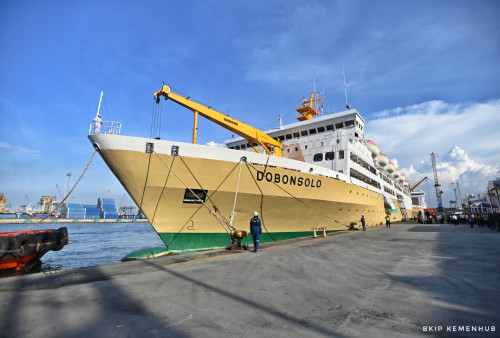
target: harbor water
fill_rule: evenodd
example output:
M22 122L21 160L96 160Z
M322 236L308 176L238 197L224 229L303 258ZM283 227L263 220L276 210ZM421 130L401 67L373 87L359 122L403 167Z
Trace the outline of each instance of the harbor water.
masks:
M114 263L120 262L123 257L129 253L136 250L153 247L162 247L164 244L154 230L150 223L139 222L135 223L43 223L31 229L32 230L66 227L68 228L69 242L61 251L51 251L45 254L42 258L41 272L45 272ZM0 224L0 232L22 231L28 227L28 224Z

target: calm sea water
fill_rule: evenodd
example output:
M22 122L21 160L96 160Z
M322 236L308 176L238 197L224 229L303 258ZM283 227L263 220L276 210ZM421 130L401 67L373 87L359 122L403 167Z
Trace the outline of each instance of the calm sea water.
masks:
M42 257L42 271L49 271L91 266L120 262L124 256L133 251L145 248L156 247L161 247L165 245L149 223L43 223L31 229L32 230L47 229L51 228L68 227L69 242L61 251L50 251ZM0 224L0 232L21 231L31 224Z

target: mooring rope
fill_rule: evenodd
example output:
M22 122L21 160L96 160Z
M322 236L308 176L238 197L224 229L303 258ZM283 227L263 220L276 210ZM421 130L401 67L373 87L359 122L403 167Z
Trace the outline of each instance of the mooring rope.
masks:
M263 203L264 195L262 190L258 184L250 169L248 162L246 162L247 168L253 180L261 194L260 208L260 212L262 223L262 225L267 233L273 241L277 241L276 240L268 230L265 224L263 209ZM266 164L266 170L267 168L267 162Z
M97 151L95 149L82 173L71 189L61 202L60 201L54 210L56 212L59 208L66 200L71 194L79 183L83 177L90 165ZM21 231L27 231L43 222L46 219L50 217L50 212L48 215L44 217L38 222L28 227Z
M274 185L299 202L304 205L308 208L316 212L321 215L326 217L337 223L341 224L349 228L348 226L342 223L341 223L337 220L309 205L303 201L299 198L295 196L291 193L277 184L273 181L270 182L274 184ZM257 172L258 171L257 168L256 168L250 164L248 164L249 166Z
M178 235L186 226L189 222L200 209L204 206L218 221L225 231L229 234L231 230L235 230L229 227L229 222L221 215L219 210L215 204L213 204L213 209L209 206L186 184L168 164L164 162L162 158L153 149L153 152L162 163L162 164L168 168L171 172L198 200L202 204L185 223L181 228L174 236L171 240L167 247L168 248ZM209 196L207 196L211 202L211 197L220 187L227 179L234 170L238 164L236 164L230 172L219 185L215 191ZM180 155L175 155L180 158L183 163L187 166ZM197 180L197 182L203 190L203 188ZM192 176L194 174L189 170Z
M158 207L164 192L171 172L171 168L170 168L167 175L164 185L157 202L154 213L152 218L151 223L153 223L155 218ZM172 168L176 157L177 156L174 156L172 160L171 166Z
M199 211L203 208L203 204L202 203L188 219L176 234L172 239L168 245L167 243L167 248L168 248L177 236L186 226ZM222 185L232 173L234 171L238 164L236 164L230 171L222 181L210 195L211 198L219 189ZM222 228L227 232L226 228Z

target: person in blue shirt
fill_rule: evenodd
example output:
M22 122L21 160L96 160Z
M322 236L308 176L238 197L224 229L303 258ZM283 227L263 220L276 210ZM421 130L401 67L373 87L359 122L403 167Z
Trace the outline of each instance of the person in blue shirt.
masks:
M254 216L250 221L250 233L251 233L254 245L254 249L253 252L257 252L259 247L259 242L260 236L262 233L262 228L261 221L258 216L258 212L256 211L254 212Z
M360 219L363 229L364 232L366 230L366 226L364 214L361 215L361 221Z

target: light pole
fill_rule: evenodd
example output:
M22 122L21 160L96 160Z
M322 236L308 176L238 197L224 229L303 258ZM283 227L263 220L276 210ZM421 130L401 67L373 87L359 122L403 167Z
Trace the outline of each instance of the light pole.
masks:
M458 201L460 208L463 208L461 194L459 185L459 181L457 179L456 184L458 196Z
M498 190L499 183L496 183L494 182L495 189L497 201L497 207L500 211L500 204Z

